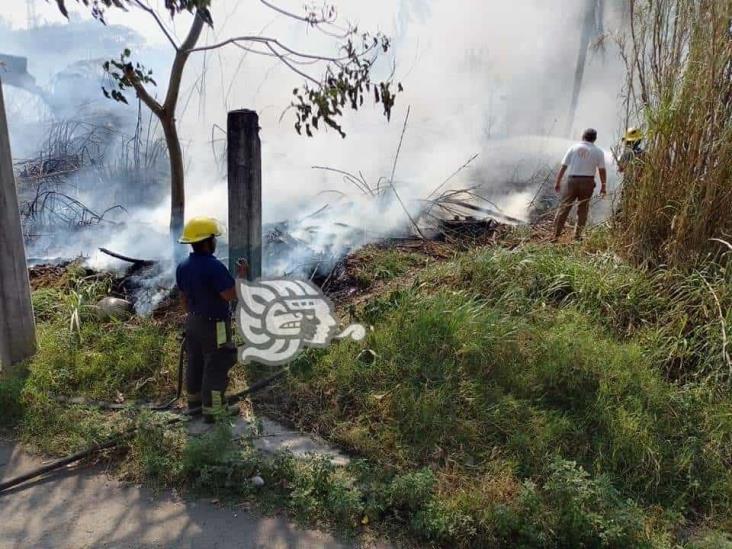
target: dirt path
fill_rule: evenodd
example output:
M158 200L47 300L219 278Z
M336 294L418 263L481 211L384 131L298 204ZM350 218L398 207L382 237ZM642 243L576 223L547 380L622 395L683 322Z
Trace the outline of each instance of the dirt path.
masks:
M157 496L146 489L124 484L112 479L99 469L68 469L58 474L32 482L22 488L0 495L0 548L83 548L87 547L144 548L253 548L257 547L282 548L345 547L329 535L315 531L303 530L281 517L268 518L255 515L243 508L228 508L205 501L186 501L169 493ZM6 479L41 465L41 460L29 456L8 442L0 441L0 479Z

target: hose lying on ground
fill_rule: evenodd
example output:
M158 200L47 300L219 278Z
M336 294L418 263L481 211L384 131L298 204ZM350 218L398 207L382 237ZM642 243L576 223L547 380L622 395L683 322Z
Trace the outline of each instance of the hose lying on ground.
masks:
M124 441L128 439L136 433L138 427L133 427L114 435L105 441L91 446L76 453L60 459L29 472L0 483L0 496L6 491L27 481L76 462L105 450L114 448ZM246 389L227 398L228 405L235 403L246 397L267 387L288 373L288 367L284 367L274 374L255 383ZM180 415L169 420L166 425L171 425L182 422L186 416L194 415L201 412L201 407L187 410Z

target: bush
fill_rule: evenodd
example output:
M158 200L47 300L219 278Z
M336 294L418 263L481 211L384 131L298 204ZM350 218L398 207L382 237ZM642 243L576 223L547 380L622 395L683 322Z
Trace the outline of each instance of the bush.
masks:
M644 545L644 519L642 510L631 500L624 500L604 475L593 480L582 467L571 461L556 458L548 465L548 479L543 487L547 502L552 510L553 531L558 545L570 547L639 547Z
M430 501L433 495L436 483L436 479L434 474L430 469L424 468L419 470L398 475L392 480L388 488L387 498L390 506L395 509L406 511L410 513L417 511Z

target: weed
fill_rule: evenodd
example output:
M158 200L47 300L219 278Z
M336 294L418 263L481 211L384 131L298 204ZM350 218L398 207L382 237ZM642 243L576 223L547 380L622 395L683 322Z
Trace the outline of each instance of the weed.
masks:
M12 427L21 419L24 410L21 399L21 395L25 382L26 373L21 370L15 370L8 372L0 373L0 411L0 428L8 428Z
M144 481L158 488L177 485L181 483L185 465L182 457L186 443L186 436L180 426L171 427L167 416L159 413L143 412L136 420L137 429L130 445L130 450L123 468L127 477L139 482Z

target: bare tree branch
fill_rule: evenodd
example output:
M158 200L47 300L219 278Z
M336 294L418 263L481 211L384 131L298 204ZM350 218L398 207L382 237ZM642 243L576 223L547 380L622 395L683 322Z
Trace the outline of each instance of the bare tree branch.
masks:
M269 48L273 55L280 59L280 61L293 71L301 76L306 79L314 83L315 85L320 86L321 84L318 80L312 77L303 71L300 70L287 60L286 56L280 54L269 44L267 44L268 48Z
M347 60L348 56L340 57L325 56L305 53L293 49L285 45L275 38L252 35L243 35L245 36L233 37L218 43L206 46L201 46L189 49L189 53L211 50L220 48L230 44L236 44L240 42L251 42L267 44L273 44L290 54L301 58L318 60L328 62L335 62ZM374 50L373 46L363 51L360 55L362 57Z
M144 85L135 74L131 66L125 70L125 75L134 88L140 100L154 113L159 116L163 113L163 108L150 94L147 90Z
M205 21L198 11L194 16L194 20L187 36L176 53L171 69L168 89L165 101L163 106L165 110L175 109L179 94L183 71L186 62L201 34Z
M277 12L293 19L307 23L314 26L324 23L331 23L335 17L335 10L332 8L328 14L323 13L320 18L316 17L314 12L311 12L304 16L298 15L275 5L265 0L260 0L260 2L269 8Z
M150 14L155 20L157 24L162 31L165 35L175 50L178 51L179 48L177 43L167 29L158 15L154 10L141 0L134 0L138 7Z
M310 60L299 59L289 54L273 53L269 51L264 51L245 46L236 42L233 45L245 52L272 58L280 59L285 56L291 63L298 65L311 65L324 61L319 59L308 59Z

